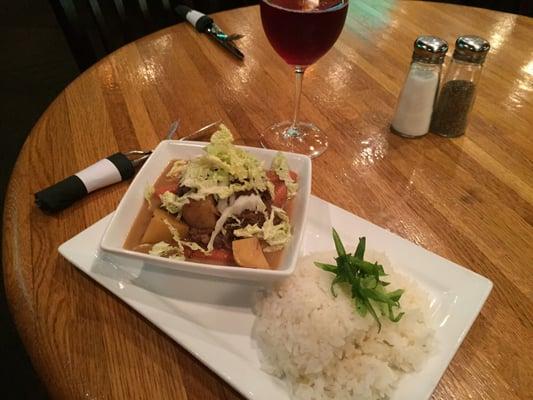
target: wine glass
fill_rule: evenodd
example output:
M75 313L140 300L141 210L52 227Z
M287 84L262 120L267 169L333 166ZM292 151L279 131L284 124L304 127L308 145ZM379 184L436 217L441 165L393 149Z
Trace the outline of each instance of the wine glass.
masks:
M324 152L328 145L327 136L316 126L309 122L302 122L299 118L299 109L303 76L307 67L315 62L333 46L343 28L348 8L348 0L262 0L260 4L261 18L264 31L270 43L277 53L290 65L294 67L296 78L293 120L274 124L261 134L261 143L263 147L306 154L314 158Z

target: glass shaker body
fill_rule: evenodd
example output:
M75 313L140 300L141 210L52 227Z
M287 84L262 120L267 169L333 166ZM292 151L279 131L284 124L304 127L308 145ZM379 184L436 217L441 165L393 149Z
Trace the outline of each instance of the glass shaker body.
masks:
M476 86L479 81L481 74L483 66L482 64L474 63L460 60L454 58L447 67L446 73L444 75L442 83L443 85L447 82L453 80L458 80L469 81L475 84Z
M428 133L435 100L439 85L443 60L448 49L447 42L435 36L420 36L415 41L413 45L412 61L399 97L394 116L391 121L391 131L399 135L412 138L422 136Z
M453 58L445 73L441 88L437 99L430 129L432 132L445 137L457 137L464 134L469 120L470 112L473 106L476 95L477 86L482 72L484 59L489 47L488 43L483 39L475 37L460 37L457 42L456 47L461 40L470 39L474 38L483 44L483 51L470 48L466 50L460 48L454 52Z
M393 132L405 137L419 137L428 133L430 125L432 112L440 81L442 65L422 62L418 61L412 61L401 92L398 101L395 114L391 122L391 128Z

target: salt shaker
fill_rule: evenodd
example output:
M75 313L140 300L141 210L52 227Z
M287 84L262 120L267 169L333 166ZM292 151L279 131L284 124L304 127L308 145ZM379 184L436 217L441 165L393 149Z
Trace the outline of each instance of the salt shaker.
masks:
M431 127L431 132L447 137L456 137L464 134L468 123L468 117L474 102L476 91L476 87L480 77L485 59L490 47L489 42L478 36L459 36L456 43L452 61L447 69L433 115Z
M415 39L411 65L398 101L396 111L391 123L391 131L405 137L413 138L422 136L428 133L432 114L440 80L442 65L449 46L445 40L432 36L421 36Z

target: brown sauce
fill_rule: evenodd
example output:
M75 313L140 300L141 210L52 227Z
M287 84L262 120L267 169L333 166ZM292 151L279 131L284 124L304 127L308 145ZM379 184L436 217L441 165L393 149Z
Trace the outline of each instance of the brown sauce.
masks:
M151 199L151 207L149 207L147 200L143 201L141 208L132 226L124 243L123 247L128 250L134 250L137 246L141 245L141 240L144 234L148 224L152 216L152 210L160 206L161 202L158 196L153 195ZM154 187L170 184L176 182L176 178L171 179L166 176L172 167L175 160L171 160L165 168L154 184Z
M135 250L141 243L141 239L152 216L152 212L148 205L146 201L144 201L139 212L133 223L124 243L123 247L128 250Z

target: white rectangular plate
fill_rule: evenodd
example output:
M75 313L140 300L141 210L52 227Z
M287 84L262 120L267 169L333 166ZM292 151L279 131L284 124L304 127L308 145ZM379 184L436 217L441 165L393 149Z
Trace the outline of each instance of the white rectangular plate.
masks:
M255 400L290 399L289 393L282 382L261 371L256 350L250 336L254 318L252 311L252 296L255 286L181 272L144 264L140 261L122 259L99 251L99 242L111 216L107 216L60 246L59 251L65 258L136 310L190 352L247 398ZM431 302L431 316L439 346L419 372L407 375L401 380L392 400L428 399L471 326L492 288L492 281L430 252L390 232L333 205L312 196L310 200L307 225L301 250L302 255L334 248L331 237L331 226L335 227L344 241L353 243L355 238L364 235L370 248L385 252L398 271L413 278L428 292Z

